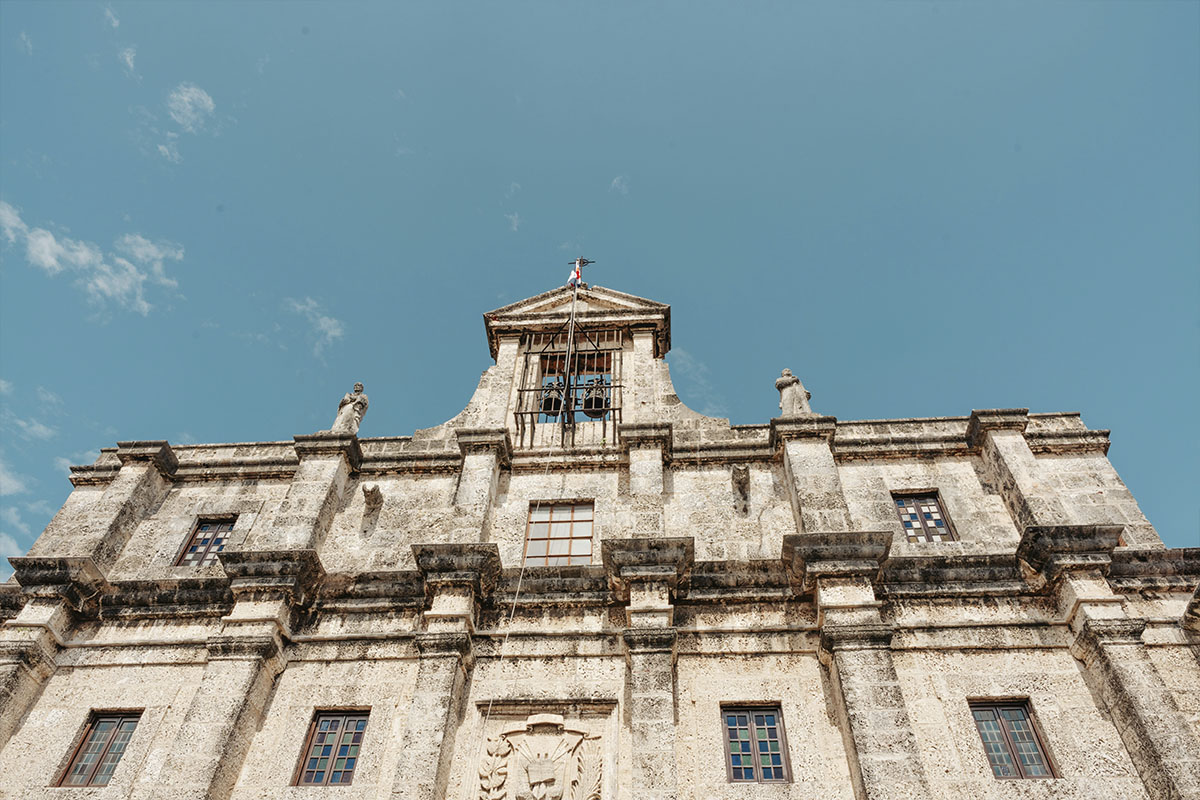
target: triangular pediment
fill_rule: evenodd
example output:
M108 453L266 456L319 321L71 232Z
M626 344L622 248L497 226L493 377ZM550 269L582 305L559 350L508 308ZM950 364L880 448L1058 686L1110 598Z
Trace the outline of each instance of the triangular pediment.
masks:
M599 286L580 289L575 299L576 318L579 324L601 326L656 328L659 356L669 350L670 334L670 305ZM528 331L548 330L563 325L569 317L574 291L569 287L563 286L483 314L492 356L496 356L499 337L506 335L516 335Z

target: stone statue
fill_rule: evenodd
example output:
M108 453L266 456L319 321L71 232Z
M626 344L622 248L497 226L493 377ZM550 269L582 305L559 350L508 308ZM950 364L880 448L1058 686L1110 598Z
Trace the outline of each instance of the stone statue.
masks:
M780 393L780 403L781 417L786 418L812 414L814 413L809 403L812 394L806 390L798 378L788 369L783 369L780 378L776 380L775 387Z
M368 398L364 391L363 383L355 383L353 393L346 393L340 402L337 415L333 424L329 431L331 433L356 436L360 424L368 408Z

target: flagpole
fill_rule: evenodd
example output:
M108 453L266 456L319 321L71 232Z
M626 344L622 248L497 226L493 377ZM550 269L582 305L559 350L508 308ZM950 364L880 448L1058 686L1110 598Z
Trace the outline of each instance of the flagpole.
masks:
M573 394L571 383L574 335L576 312L576 303L580 279L574 282L569 320L566 357L566 364L564 370L564 393L561 420L561 444L565 449L566 443L568 413L571 415L571 420L573 424Z

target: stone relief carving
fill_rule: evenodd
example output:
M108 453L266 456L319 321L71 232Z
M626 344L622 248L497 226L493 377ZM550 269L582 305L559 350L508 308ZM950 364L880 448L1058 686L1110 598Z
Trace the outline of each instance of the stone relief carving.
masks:
M363 383L354 383L353 393L348 393L341 399L335 420L329 431L331 433L356 435L360 424L368 408L368 398L364 391Z
M536 714L528 717L525 722L488 740L479 770L480 785L478 800L601 800L603 755L600 748L600 737L568 726L560 714Z
M793 417L814 413L809 403L812 394L806 390L798 378L788 369L783 369L780 378L775 381L775 387L780 393L780 402L781 418Z

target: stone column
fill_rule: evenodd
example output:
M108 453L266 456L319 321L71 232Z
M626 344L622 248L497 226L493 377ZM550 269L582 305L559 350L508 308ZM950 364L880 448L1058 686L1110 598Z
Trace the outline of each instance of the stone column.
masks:
M0 627L0 749L5 745L56 669L56 658L77 617L94 618L98 609L100 595L112 589L91 559L72 557L53 558L39 557L13 557L10 561L26 602L22 610Z
M392 784L391 797L395 800L442 800L445 796L454 744L473 663L471 640L480 600L493 591L500 572L498 548L493 544L464 543L450 544L414 545L413 550L418 567L424 575L429 608L423 615L424 630L415 635L420 659L417 679L407 712L399 765Z
M451 542L480 542L484 537L484 530L496 493L501 469L511 466L512 445L507 429L459 429L456 434L463 460L455 496L454 520L451 533Z
M671 425L667 423L637 423L620 425L618 438L628 455L629 463L629 488L634 516L633 537L662 537L665 532L663 509L664 499L664 470L671 454Z
M851 526L849 512L831 446L836 429L836 418L827 416L814 416L772 419L770 423L770 438L772 450L782 450L784 465L797 528L800 532L849 531Z
M603 540L602 554L609 581L619 599L627 602L627 629L623 632L628 666L629 712L633 775L632 795L640 800L673 800L678 797L676 738L676 631L673 625L673 601L675 594L685 587L694 557L694 544L691 538Z
M1082 664L1085 678L1108 712L1153 800L1200 800L1200 744L1146 650L1142 637L1146 620L1128 618L1122 598L1111 591L1106 575L1123 526L1063 526L1027 528L1017 554L1042 574L1058 602L1060 613L1075 635L1072 652Z
M798 534L784 537L783 559L789 564L802 592L815 591L821 635L821 659L828 667L841 724L855 795L858 800L921 800L932 796L921 763L916 736L908 715L891 653L892 627L883 622L873 586L891 543L891 532L849 532L833 535Z
M1020 531L1031 525L1058 525L1068 522L1067 510L1054 492L1045 490L1041 483L1039 465L1023 435L1028 423L1027 409L973 410L968 425L968 442L971 447L979 450L985 470L993 483L997 486Z
M272 692L275 680L286 664L285 644L296 612L311 603L325 574L314 550L293 551L225 551L219 555L236 600L230 614L221 620L221 630L206 641L208 662L152 794L153 800L174 800L185 797L219 800L230 795Z
M57 514L29 552L31 557L48 557L67 555L91 559L99 569L104 570L114 562L136 527L164 498L173 480L177 465L176 458L167 441L131 441L118 443L117 457L122 466L104 491L99 501L87 509L84 519L72 514Z
M246 550L265 550L277 548L287 550L316 550L329 530L352 472L357 470L361 462L361 451L356 436L321 432L315 434L294 436L295 448L300 462L271 526L265 528L246 543Z

